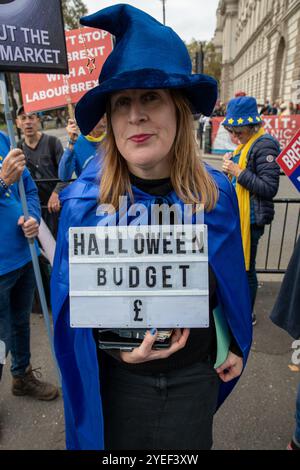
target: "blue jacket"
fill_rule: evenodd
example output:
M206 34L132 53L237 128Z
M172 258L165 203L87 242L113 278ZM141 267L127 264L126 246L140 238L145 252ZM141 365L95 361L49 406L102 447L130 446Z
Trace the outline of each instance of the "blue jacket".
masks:
M238 183L250 191L251 205L254 209L255 224L260 225L270 224L274 217L274 204L272 200L277 193L279 185L280 171L280 166L275 162L276 158L280 153L280 147L278 141L267 133L254 142L249 152L248 160L246 169L242 172L238 178Z
M97 154L99 143L90 141L84 136L80 134L74 146L73 151L68 148L66 148L62 157L59 163L58 175L60 180L67 181L71 179L74 171L78 178L82 171L86 166L91 158L92 158Z
M1 231L0 258L0 275L6 274L23 266L31 260L31 255L27 240L24 235L22 228L17 225L18 219L23 213L17 182L9 187L7 191L0 187L0 209ZM29 213L33 217L40 223L40 206L37 188L30 175L29 171L25 168L22 176L24 184ZM4 160L10 149L10 143L8 137L0 131L0 169Z
M94 159L83 173L79 179L61 193L63 205L51 283L52 291L52 307L54 323L54 342L57 359L61 370L66 424L66 441L68 449L104 449L103 429L103 421L96 346L91 329L70 328L69 305L68 227L95 226L100 219L96 215L97 202L99 191L99 181L94 179L100 164ZM237 201L234 188L225 176L209 167L208 169L219 187L219 200L214 210L205 214L205 222L208 227L208 235L209 263L217 278L217 292L218 300L232 332L243 354L245 365L250 348L252 330L250 300L242 247ZM132 186L135 202L141 202L149 208L156 198ZM227 383L222 383L220 390L219 404L226 398L238 380L235 379ZM172 192L164 198L166 202L182 204L175 192Z

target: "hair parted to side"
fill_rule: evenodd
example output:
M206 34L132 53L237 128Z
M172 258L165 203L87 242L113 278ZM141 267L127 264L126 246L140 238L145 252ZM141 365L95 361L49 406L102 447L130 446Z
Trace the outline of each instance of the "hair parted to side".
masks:
M200 157L197 144L194 135L193 117L188 103L186 99L179 90L169 90L172 98L175 105L177 117L177 130L173 148L174 152L173 163L171 167L171 182L175 192L182 201L187 204L203 204L206 211L211 211L215 206L218 199L218 189L213 179L207 171ZM119 207L119 197L128 194L133 202L133 197L127 164L117 148L111 124L111 118L110 105L108 102L107 111L107 136L103 144L104 150L103 164L100 181L100 191L99 198L100 204L111 204L117 211Z

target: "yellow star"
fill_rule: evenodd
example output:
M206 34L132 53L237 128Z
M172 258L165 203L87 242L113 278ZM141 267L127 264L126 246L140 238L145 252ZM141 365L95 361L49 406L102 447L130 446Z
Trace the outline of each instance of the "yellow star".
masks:
M88 57L88 61L86 66L89 71L90 75L96 68L95 61L95 57Z
M241 124L245 121L241 118L239 118L237 122L239 123L237 124Z
M2 159L4 158L0 156L0 161L4 160Z
M233 120L232 118L228 120L229 125L230 124L233 124L234 122L234 118Z
M253 118L251 117L249 117L248 120L250 123L253 123Z
M256 119L258 122L261 121L261 118L257 116Z

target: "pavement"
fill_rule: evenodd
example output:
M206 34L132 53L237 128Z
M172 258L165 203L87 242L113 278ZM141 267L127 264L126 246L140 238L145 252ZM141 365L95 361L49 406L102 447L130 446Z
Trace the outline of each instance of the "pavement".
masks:
M236 388L217 413L215 417L214 432L214 449L231 450L276 450L285 449L294 429L294 420L296 391L300 376L300 372L294 372L290 369L292 352L292 339L283 331L273 325L268 317L281 284L272 282L262 282L259 289L256 306L258 322L254 329L254 339L250 356L246 369ZM41 402L28 397L15 397L10 393L11 381L8 362L4 368L3 378L0 387L0 450L61 450L65 448L63 403L61 397L51 402ZM56 383L56 371L52 360L43 317L33 312L31 319L32 368L41 367L44 379Z

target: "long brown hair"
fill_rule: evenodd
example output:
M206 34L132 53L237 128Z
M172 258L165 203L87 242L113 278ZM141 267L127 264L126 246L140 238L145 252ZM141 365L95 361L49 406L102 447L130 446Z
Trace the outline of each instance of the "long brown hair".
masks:
M215 207L218 197L218 189L213 179L207 171L203 163L200 158L198 147L194 135L194 126L192 114L188 103L186 99L179 90L170 90L171 96L175 105L177 117L177 130L175 139L173 145L173 163L171 166L171 182L175 192L182 201L187 204L203 204L206 210L209 211ZM107 137L104 144L104 154L103 165L101 175L99 200L101 204L111 204L117 211L119 206L119 197L128 193L133 202L133 196L129 177L129 173L126 161L122 156L117 148L112 128L110 116L110 103L108 103L107 112Z

